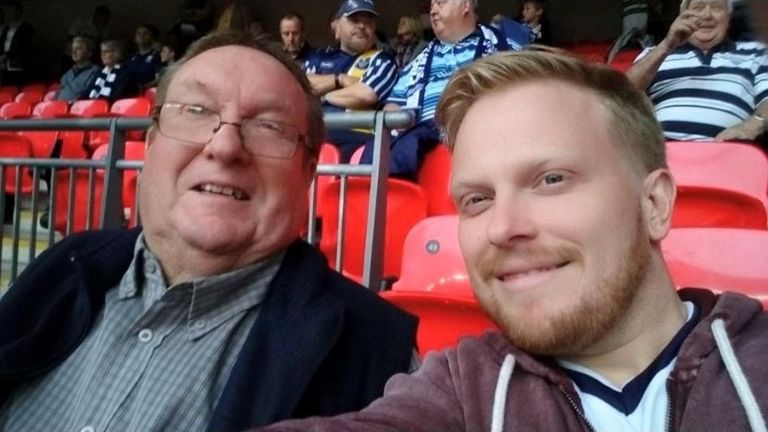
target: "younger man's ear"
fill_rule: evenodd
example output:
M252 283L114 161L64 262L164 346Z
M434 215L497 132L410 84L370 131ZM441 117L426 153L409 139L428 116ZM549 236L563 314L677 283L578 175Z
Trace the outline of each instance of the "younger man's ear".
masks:
M671 226L672 217L676 194L676 186L673 178L668 169L657 169L646 176L643 185L643 192L641 205L645 222L649 233L650 240L655 241L660 241L666 236Z

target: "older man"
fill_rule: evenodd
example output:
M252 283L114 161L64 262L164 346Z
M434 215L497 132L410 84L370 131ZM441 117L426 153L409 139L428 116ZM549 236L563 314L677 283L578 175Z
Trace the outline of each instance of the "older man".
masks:
M55 95L55 99L73 102L86 96L90 85L97 75L99 71L98 67L91 62L92 50L93 41L80 36L73 38L71 49L71 58L74 64L61 78L60 86Z
M100 431L237 431L281 419L342 412L362 408L380 394L389 375L409 370L414 342L415 320L329 268L321 253L298 238L307 213L306 194L314 173L324 129L320 107L303 73L278 45L243 34L218 33L201 39L163 77L158 91L155 123L150 131L140 194L143 231L98 231L65 239L32 263L0 301L0 428L4 431L63 430Z
M423 154L437 144L440 138L439 133L433 121L435 109L448 81L456 70L480 58L509 48L507 41L497 30L478 23L477 14L478 0L433 0L431 4L430 17L432 28L436 36L401 72L384 109L395 110L404 109L414 111L417 125L408 130L404 131L393 140L390 164L390 174L400 177L415 178ZM363 162L369 163L372 159L372 146L369 142L362 158Z
M676 186L666 166L664 141L649 101L620 72L571 57L541 52L520 52L487 57L463 69L449 84L437 112L453 154L452 194L459 211L459 241L477 300L502 330L460 341L457 348L429 355L417 373L392 377L383 397L361 412L325 420L315 419L266 428L267 432L365 431L454 432L477 431L730 431L765 430L768 396L765 357L768 353L768 318L759 301L734 293L715 294L698 288L676 291L659 246L669 231Z
M307 62L306 70L316 94L320 95L325 113L355 110L378 109L390 92L397 78L397 67L393 55L375 48L376 37L375 35L377 14L372 0L346 0L341 3L337 15L336 34L339 39L339 47L318 53ZM340 148L342 155L342 161L347 161L354 151L373 136L370 130L349 131L345 130L333 130L328 133L328 140Z
M727 35L732 6L728 0L684 0L681 6L680 14L672 24L664 40L657 46L644 51L627 74L638 87L647 91L655 105L657 117L668 140L754 140L765 132L763 119L768 115L768 63L764 45L754 42L732 42Z
M314 53L314 51L305 39L304 30L304 22L302 16L297 13L289 13L282 17L279 24L279 31L285 51L302 66Z

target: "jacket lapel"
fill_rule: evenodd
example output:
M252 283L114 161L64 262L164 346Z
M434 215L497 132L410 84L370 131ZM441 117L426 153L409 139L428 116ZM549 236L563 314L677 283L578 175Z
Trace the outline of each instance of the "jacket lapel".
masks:
M306 243L298 241L289 248L279 271L271 285L270 292L246 341L215 409L208 429L212 431L234 431L271 423L291 417L311 380L338 338L344 323L344 302L323 289L327 268L321 255Z

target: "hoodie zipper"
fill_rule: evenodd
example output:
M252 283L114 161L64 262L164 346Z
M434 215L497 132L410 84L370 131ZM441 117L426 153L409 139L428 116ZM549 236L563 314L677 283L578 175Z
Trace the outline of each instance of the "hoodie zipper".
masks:
M576 413L587 427L590 432L595 432L595 429L586 417L586 416L576 403L570 394L564 387L562 384L557 387L563 395L564 395L571 406Z
M673 428L672 420L673 410L672 390L672 386L673 382L671 378L668 378L666 384L666 390L668 402L666 416L666 423L665 432L672 432Z

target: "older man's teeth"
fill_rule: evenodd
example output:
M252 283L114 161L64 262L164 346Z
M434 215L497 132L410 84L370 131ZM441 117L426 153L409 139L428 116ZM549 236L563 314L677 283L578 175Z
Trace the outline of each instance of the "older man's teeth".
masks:
M238 200L246 199L246 194L241 190L236 189L232 187L223 187L218 185L210 184L205 184L200 187L200 190L204 192L221 195L232 197Z

